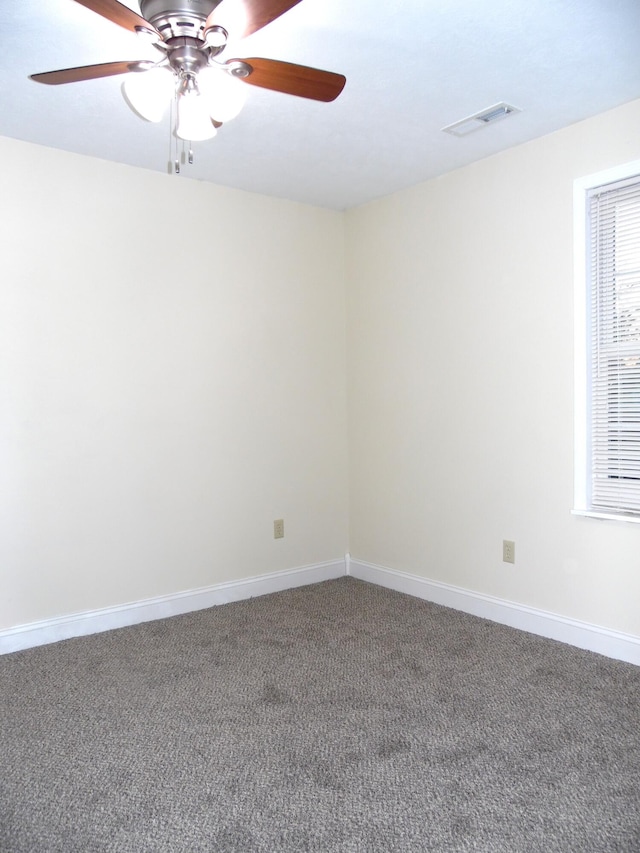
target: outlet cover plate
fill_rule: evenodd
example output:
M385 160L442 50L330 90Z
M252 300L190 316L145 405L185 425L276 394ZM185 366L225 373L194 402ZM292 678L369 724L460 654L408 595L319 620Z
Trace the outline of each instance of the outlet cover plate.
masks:
M503 540L503 562L514 564L515 562L515 542L511 540Z

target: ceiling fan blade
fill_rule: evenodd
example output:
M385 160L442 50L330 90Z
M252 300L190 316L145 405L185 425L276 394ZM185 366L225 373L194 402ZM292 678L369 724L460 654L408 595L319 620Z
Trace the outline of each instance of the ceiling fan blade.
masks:
M221 0L222 12L218 7L211 12L205 23L205 30L214 25L223 26L233 38L241 38L249 35L267 25L299 3L301 0ZM235 1L235 9L232 8Z
M326 102L334 101L342 91L347 79L342 75L305 66L276 60L261 58L248 58L239 61L251 68L250 74L246 77L240 78L245 82L256 86L305 98ZM231 63L239 60L230 60Z
M146 30L157 34L158 38L162 37L155 27L138 14L116 0L75 0L80 4L118 25L135 33L140 29Z
M139 65L138 61L131 62L122 61L78 67L30 75L30 79L44 84L55 85L94 79L127 73L133 70Z

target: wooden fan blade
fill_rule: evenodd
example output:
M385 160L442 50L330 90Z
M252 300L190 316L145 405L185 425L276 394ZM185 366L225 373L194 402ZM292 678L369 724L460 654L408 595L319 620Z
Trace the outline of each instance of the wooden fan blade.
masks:
M241 38L249 35L267 25L299 3L302 0L222 0L222 3L211 12L205 23L204 30L214 25L223 26L233 38Z
M71 68L30 75L30 79L44 84L55 85L76 82L127 73L132 70L138 65L138 61L130 62L122 61Z
M295 64L276 60L261 58L248 58L240 61L252 68L248 77L240 78L245 82L260 87L301 97L326 102L334 101L342 91L347 80L343 75Z
M162 37L155 27L138 14L116 0L75 0L80 4L118 25L135 33L139 29L143 29L157 34L159 40Z

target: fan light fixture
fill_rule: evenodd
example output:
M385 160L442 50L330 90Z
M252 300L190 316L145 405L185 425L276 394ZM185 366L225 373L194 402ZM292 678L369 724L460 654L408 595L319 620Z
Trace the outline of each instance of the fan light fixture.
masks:
M224 69L208 66L197 72L184 72L177 74L166 66L156 66L148 70L140 69L129 74L122 87L125 99L135 112L150 122L160 122L164 116L171 100L177 97L177 121L175 132L179 138L188 141L203 141L216 135L216 124L230 121L239 114L246 100L246 92L241 82Z
M148 121L157 123L161 121L166 111L167 105L175 95L176 89L176 81L175 76L169 69L156 67L142 73L138 71L132 72L125 80L123 86L125 98L134 111Z
M216 135L216 129L207 110L207 106L199 91L195 75L187 73L182 77L178 92L178 116L176 130L176 135L186 141L201 141L211 138Z
M202 97L206 100L209 113L212 119L219 122L227 122L238 116L245 103L247 95L247 87L236 77L230 73L220 72L216 67L208 66L201 71L198 76L198 81Z
M177 74L166 66L156 66L148 70L143 69L132 71L123 84L123 93L128 104L139 115L148 121L157 123L162 120L172 99L177 98L177 123L175 129L177 137L187 141L200 141L211 138L217 133L215 123L229 122L239 114L246 100L246 92L241 82L224 69L208 66L197 72L185 72Z

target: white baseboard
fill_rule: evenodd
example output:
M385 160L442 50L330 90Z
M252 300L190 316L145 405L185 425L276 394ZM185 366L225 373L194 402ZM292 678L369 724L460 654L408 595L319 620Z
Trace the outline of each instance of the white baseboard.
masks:
M418 576L363 562L350 557L347 561L347 573L356 578L512 627L598 653L608 657L640 665L640 637L618 632L512 602L442 583L425 579Z
M341 559L333 561L214 585L102 609L78 613L19 626L0 632L0 655L69 638L87 635L204 609L217 605L250 598L340 577L345 576L345 560Z
M214 606L337 578L347 575L493 621L640 666L640 637L625 634L505 600L354 559L348 553L344 559L233 581L103 609L78 613L15 627L0 632L0 655L32 647L204 609Z

